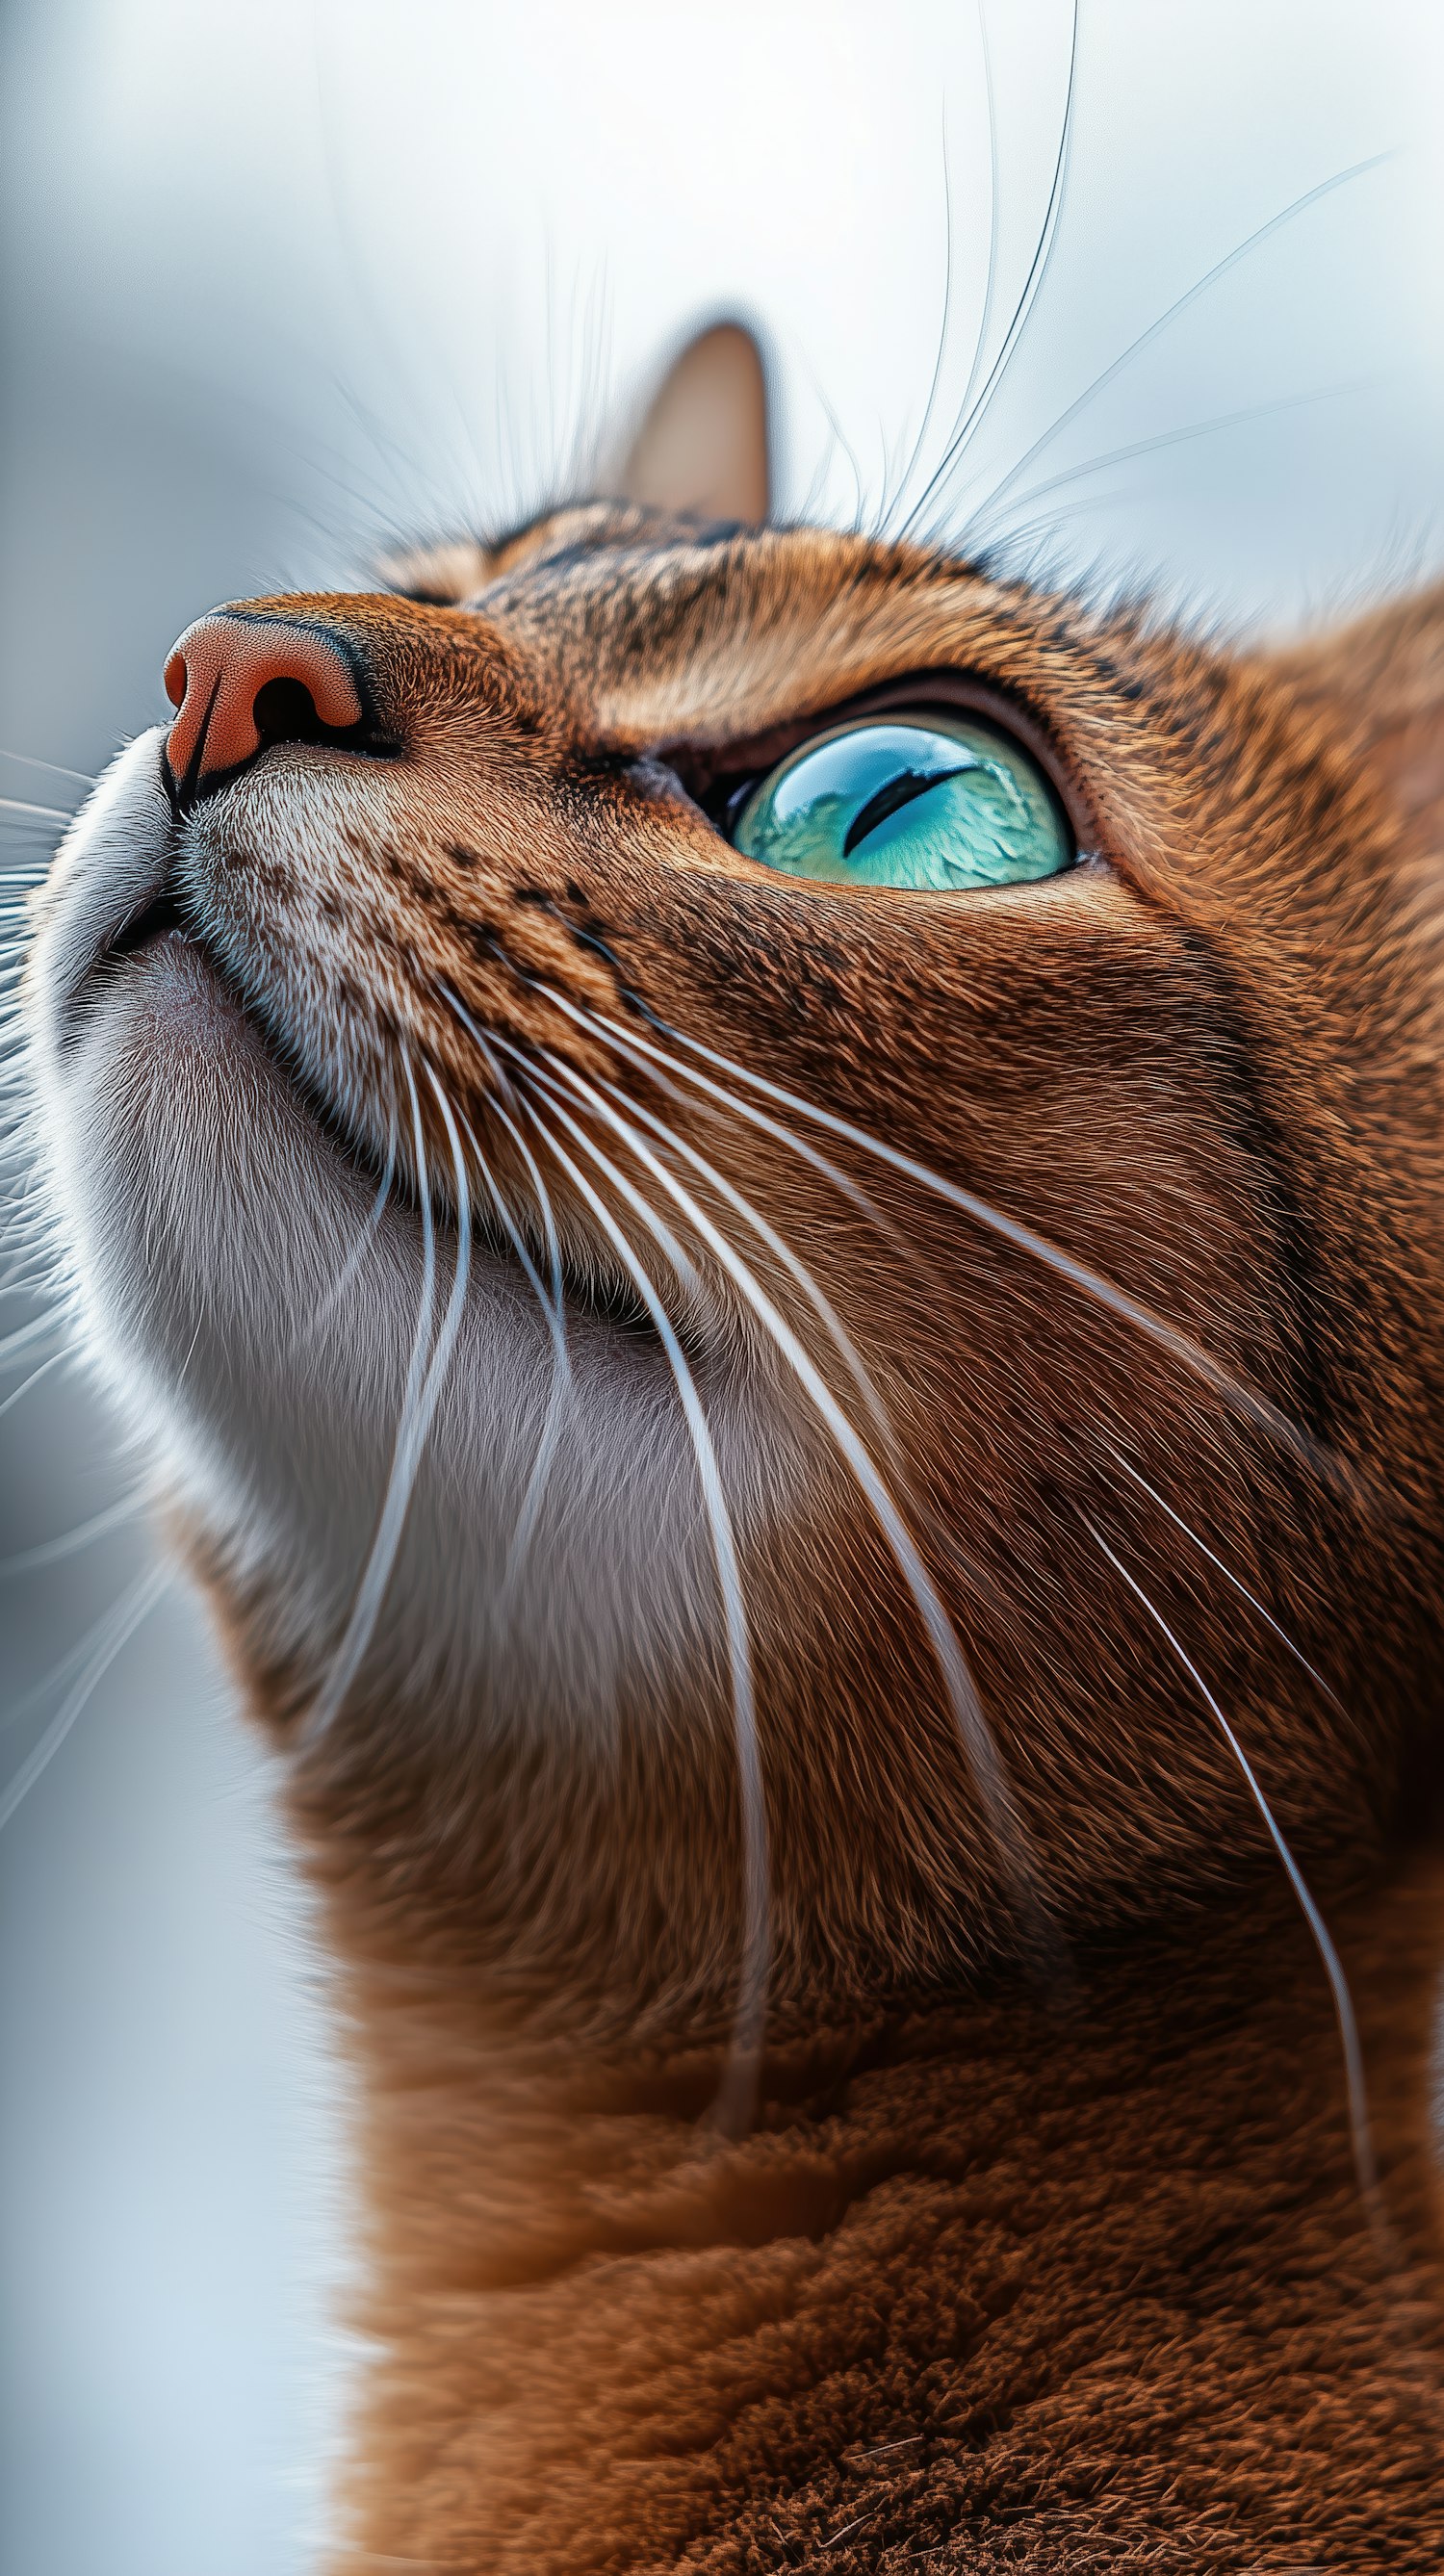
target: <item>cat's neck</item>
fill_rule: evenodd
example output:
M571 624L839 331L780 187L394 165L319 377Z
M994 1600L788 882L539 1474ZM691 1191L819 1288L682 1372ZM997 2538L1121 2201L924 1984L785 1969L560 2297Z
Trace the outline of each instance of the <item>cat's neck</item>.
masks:
M874 2568L970 2533L969 2568L1044 2565L1016 2551L1033 2527L1118 2552L1150 2540L1149 2566L1434 2565L1440 2432L1440 2252L1429 2112L1431 2034L1444 1930L1444 1860L1429 1860L1339 1920L1360 2020L1384 2191L1371 2212L1355 2179L1338 2029L1317 1953L1284 1905L1198 1929L1167 1960L1095 1962L1061 2005L1024 1990L879 2023L864 2041L816 2041L774 2068L757 2131L732 2145L699 2120L716 2068L679 2055L624 2066L505 2039L461 1996L366 1976L355 1989L366 2071L365 2151L377 2220L366 2328L378 2345L357 2442L347 2571L404 2563L530 2576L672 2566ZM1249 2457L1216 2557L1197 2551L1223 2450ZM1370 2532L1375 2560L1338 2549L1352 2529Z

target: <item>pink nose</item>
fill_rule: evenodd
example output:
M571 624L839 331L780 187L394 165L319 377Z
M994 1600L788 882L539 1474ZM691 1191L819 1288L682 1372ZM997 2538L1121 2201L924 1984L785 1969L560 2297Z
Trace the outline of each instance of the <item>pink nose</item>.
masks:
M360 723L363 712L355 680L340 644L323 630L299 620L222 610L203 617L182 633L165 666L164 687L178 712L167 736L166 760L182 800L194 799L213 781L253 759L265 742L316 739L323 730L347 729Z

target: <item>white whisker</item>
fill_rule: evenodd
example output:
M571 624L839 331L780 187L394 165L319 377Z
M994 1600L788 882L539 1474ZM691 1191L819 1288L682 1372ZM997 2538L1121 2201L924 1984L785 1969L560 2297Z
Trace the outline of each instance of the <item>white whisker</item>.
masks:
M1223 1399L1258 1420L1282 1444L1328 1474L1345 1472L1267 1399L1241 1383L1190 1336L1171 1325L1116 1284L1027 1225L835 1113L828 1112L649 1014L668 1038L755 1091L842 1138L969 1217L974 1222L1040 1264L1168 1351ZM699 1079L687 1065L620 1026L607 1013L582 1011L554 988L539 983L538 988L581 1027L602 1029L619 1043L650 1053L686 1079ZM733 1102L740 1115L749 1115L746 1102Z
M0 1419L18 1405L25 1395L70 1355L66 1349L61 1349L44 1359L21 1384L0 1401Z
M149 1495L144 1488L129 1494L71 1530L53 1539L41 1542L0 1561L0 1580L35 1571L59 1561L137 1519L145 1507Z
M167 1587L171 1578L168 1566L150 1568L109 1619L101 1651L88 1664L73 1689L0 1796L0 1831L2 1831L61 1747L107 1670Z
M42 804L0 796L0 813L7 813L23 818L50 821L68 824L75 819L72 809L61 809Z
M619 1119L572 1067L564 1067L574 1091L622 1134L630 1152L662 1185L731 1278L807 1394L863 1494L887 1542L921 1618L943 1681L957 1730L1015 1896L1034 1934L1046 1927L1046 1913L1021 1820L1015 1810L991 1730L950 1619L904 1519L866 1447L794 1331L730 1243L626 1121ZM604 1161L592 1139L558 1104L555 1085L547 1085L554 1111L585 1151ZM656 1222L641 1195L609 1164L612 1181L646 1222ZM499 1041L524 1064L521 1052Z
M316 1334L327 1317L343 1299L352 1282L358 1274L380 1227L394 1181L398 1149L398 1128L394 1097L390 1117L387 1155L380 1183L358 1238L337 1277L318 1304L307 1324L293 1342L293 1348L299 1347Z
M1178 1529L1251 1607L1271 1630L1321 1693L1343 1712L1338 1696L1277 1620L1252 1591L1112 1443L1103 1438L1102 1445L1131 1480L1141 1488Z
M372 1639L396 1559L423 1449L459 1328L467 1287L470 1253L470 1200L454 1117L428 1065L425 1070L437 1097L453 1153L457 1188L457 1252L450 1300L428 1360L435 1301L436 1247L422 1114L409 1056L403 1044L402 1065L411 1101L423 1243L423 1285L391 1468L378 1525L342 1640L304 1726L306 1739L324 1730L340 1709Z
M29 1347L48 1333L63 1331L66 1318L53 1312L46 1312L32 1319L0 1340L0 1363L6 1362L14 1354Z
M691 1066L678 1063L663 1050L629 1036L617 1023L605 1022L612 1047L640 1071L670 1100L684 1099L670 1075L679 1075L707 1106L703 1112L721 1122L740 1116L760 1133L768 1134L840 1192L925 1286L935 1287L935 1275L884 1211L852 1175L791 1128ZM585 1015L575 1015L584 1026Z
M538 1164L524 1136L506 1109L506 1099L516 1096L487 1039L455 995L444 984L439 988L460 1022L483 1055L500 1095L492 1103L493 1112L505 1127L524 1162L538 1200L552 1278L551 1307L560 1323L562 1316L562 1273L559 1239L556 1232L550 1200ZM537 1280L534 1266L517 1237L513 1242L539 1295L547 1302ZM510 1223L506 1212L499 1203L504 1225Z
M1062 206L1075 113L1080 24L1080 0L1073 0L1067 85L1062 122L1044 218L1027 275L997 353L978 392L967 400L937 467L901 524L901 536L908 536L936 491L945 488L948 474L968 446L988 412L1020 346L1052 258Z
M1384 165L1389 155L1380 152L1346 168L1301 194L1239 242L1148 326L1083 389L1015 461L987 497L983 509L992 513L1015 487L1032 464L1133 361L1185 311L1263 243L1339 188Z
M677 1154L742 1217L801 1290L835 1345L881 1437L891 1444L894 1434L877 1390L839 1316L813 1276L791 1248L748 1199L711 1162L662 1121L607 1081L601 1081L598 1088L640 1121L672 1151Z
M117 1612L117 1602L111 1601L103 1612L67 1650L54 1666L6 1706L0 1718L0 1729L11 1730L54 1690L62 1688L91 1655L102 1637L110 1631Z
M718 2123L734 2134L748 2127L755 2107L765 2015L771 1940L766 1812L757 1735L750 1641L731 1517L705 1411L673 1324L648 1274L610 1210L528 1102L528 1110L553 1156L601 1227L647 1311L667 1357L679 1395L697 1463L724 1610L743 1829L743 1959L739 2002L727 2075L717 2108ZM667 1226L627 1186L599 1150L582 1138L600 1167L632 1203L674 1267L690 1266Z
M39 769L53 775L69 779L88 788L93 787L97 782L95 774L82 772L38 757L0 748L0 761L9 760L18 764Z
M514 1528L497 1595L498 1610L504 1609L510 1599L536 1525L559 1440L571 1384L571 1362L567 1341L560 1258L549 1194L530 1148L501 1102L493 1099L492 1110L510 1132L532 1175L550 1248L553 1286L548 1297L505 1196L468 1121L461 1122L512 1250L536 1298L548 1329L552 1352L552 1370L545 1415Z
M1353 2153L1361 2193L1368 2204L1377 2201L1378 2177L1370 2131L1363 2058L1352 2000L1342 1964L1318 1907L1285 1838L1250 1761L1224 1711L1166 1619L1139 1582L1086 1515L1080 1515L1096 1545L1154 1622L1208 1709L1235 1760L1277 1852L1310 1931L1330 1984L1345 2066Z
M507 1238L546 1319L553 1352L552 1378L542 1429L519 1511L498 1595L499 1607L509 1600L536 1525L559 1439L571 1385L571 1362L567 1343L560 1244L548 1189L531 1147L507 1108L506 1097L517 1097L486 1038L451 989L442 983L439 991L482 1053L497 1089L489 1108L511 1138L525 1167L538 1204L551 1273L551 1295L547 1295L504 1195L469 1123L462 1122Z

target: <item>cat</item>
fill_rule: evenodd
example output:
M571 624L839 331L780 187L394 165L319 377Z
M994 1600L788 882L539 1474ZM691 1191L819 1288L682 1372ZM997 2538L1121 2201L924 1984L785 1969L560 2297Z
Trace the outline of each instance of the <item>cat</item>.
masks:
M1444 1914L1438 1819L1444 1487L1440 1229L1444 592L1423 592L1287 651L1225 648L922 544L770 522L766 371L746 331L720 324L678 358L602 496L397 564L385 591L232 603L186 630L165 671L175 715L124 750L67 836L40 900L25 992L43 1164L84 1345L152 1457L170 1543L200 1583L279 1771L355 2060L362 2373L327 2565L555 2576L642 2570L1437 2570L1443 2556L1440 2210L1428 2091Z

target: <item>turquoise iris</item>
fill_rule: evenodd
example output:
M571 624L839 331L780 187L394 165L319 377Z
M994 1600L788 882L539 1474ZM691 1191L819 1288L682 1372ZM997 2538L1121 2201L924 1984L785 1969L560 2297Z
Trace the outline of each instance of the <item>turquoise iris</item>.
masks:
M731 830L741 852L784 873L837 884L950 892L1045 879L1071 865L1073 840L1052 790L1034 761L1006 733L969 716L933 715L917 719L878 718L835 727L799 747L752 789Z

